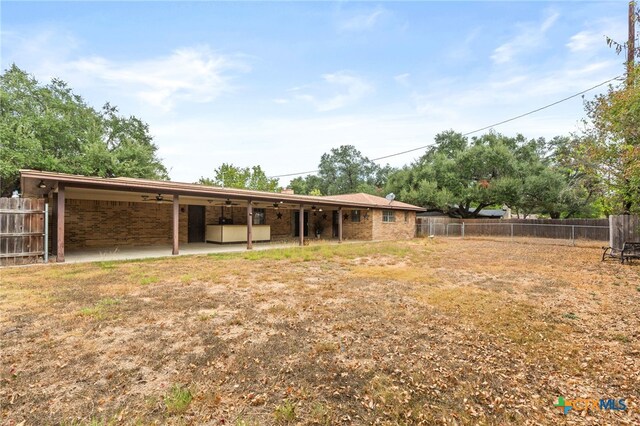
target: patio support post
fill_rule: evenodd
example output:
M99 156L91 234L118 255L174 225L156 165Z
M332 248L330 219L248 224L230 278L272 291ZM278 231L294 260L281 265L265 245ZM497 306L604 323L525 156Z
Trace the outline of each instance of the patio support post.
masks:
M58 182L57 204L56 208L57 232L57 241L56 262L65 262L64 256L65 224L65 189L64 184Z
M341 206L338 210L338 242L341 243L343 239L343 223L342 208Z
M173 198L172 231L172 241L173 239L172 255L179 255L179 196L174 194Z
M253 219L253 210L252 203L250 200L247 205L247 250L251 250L253 247L252 241L253 241L252 231Z
M299 214L299 245L302 246L304 245L304 205L300 205Z

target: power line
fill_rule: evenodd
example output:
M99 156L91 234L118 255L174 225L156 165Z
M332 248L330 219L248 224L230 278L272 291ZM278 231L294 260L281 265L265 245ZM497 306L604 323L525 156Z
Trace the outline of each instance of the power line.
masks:
M591 87L587 89L544 106L519 115L478 129L462 134L462 136L466 136L504 124L521 118L543 110L584 94L594 89L609 83L615 80L622 79L621 75L615 77ZM392 154L371 159L371 161L377 161L417 151L425 149L433 145L429 144L423 146ZM308 171L271 176L269 178L277 178L294 176L317 173L319 170Z

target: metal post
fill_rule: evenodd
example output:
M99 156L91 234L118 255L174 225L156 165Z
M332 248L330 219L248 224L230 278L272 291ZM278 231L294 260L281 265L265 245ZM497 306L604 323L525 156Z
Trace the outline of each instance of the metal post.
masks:
M571 229L571 233L572 245L575 246L575 225L572 225Z
M464 238L465 232L465 224L466 223L462 222L461 231L461 237Z
M48 263L48 254L49 246L48 242L49 232L49 224L48 211L49 213L48 203L45 203L44 214L44 263Z
M449 234L449 225L451 224L447 223L446 226L446 235L448 238Z
M511 239L513 239L514 235L514 227L513 223L509 224L512 226L510 226L511 230Z

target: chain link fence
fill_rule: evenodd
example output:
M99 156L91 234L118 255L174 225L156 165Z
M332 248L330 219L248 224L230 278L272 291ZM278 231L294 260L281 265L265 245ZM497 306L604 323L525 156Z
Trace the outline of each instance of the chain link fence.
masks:
M443 218L418 221L416 232L417 237L489 237L509 239L525 238L543 239L575 245L578 241L591 242L609 242L609 226L599 219L588 219L565 222L558 220L533 221L517 220L488 221L484 220L464 220ZM543 223L545 222L557 222L555 223Z

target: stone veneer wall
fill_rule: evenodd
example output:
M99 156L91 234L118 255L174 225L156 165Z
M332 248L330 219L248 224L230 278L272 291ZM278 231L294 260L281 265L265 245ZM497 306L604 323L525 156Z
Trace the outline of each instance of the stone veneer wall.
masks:
M407 219L405 222L405 211L395 210L395 222L382 222L383 211L379 209L375 209L373 212L373 240L391 240L410 239L415 237L416 227L416 211L406 211Z
M65 204L65 248L69 249L129 246L160 245L170 245L172 241L172 203L166 203L158 204L154 202L126 202L66 199ZM180 243L186 243L188 238L187 229L187 207L181 204L179 219L179 228Z

